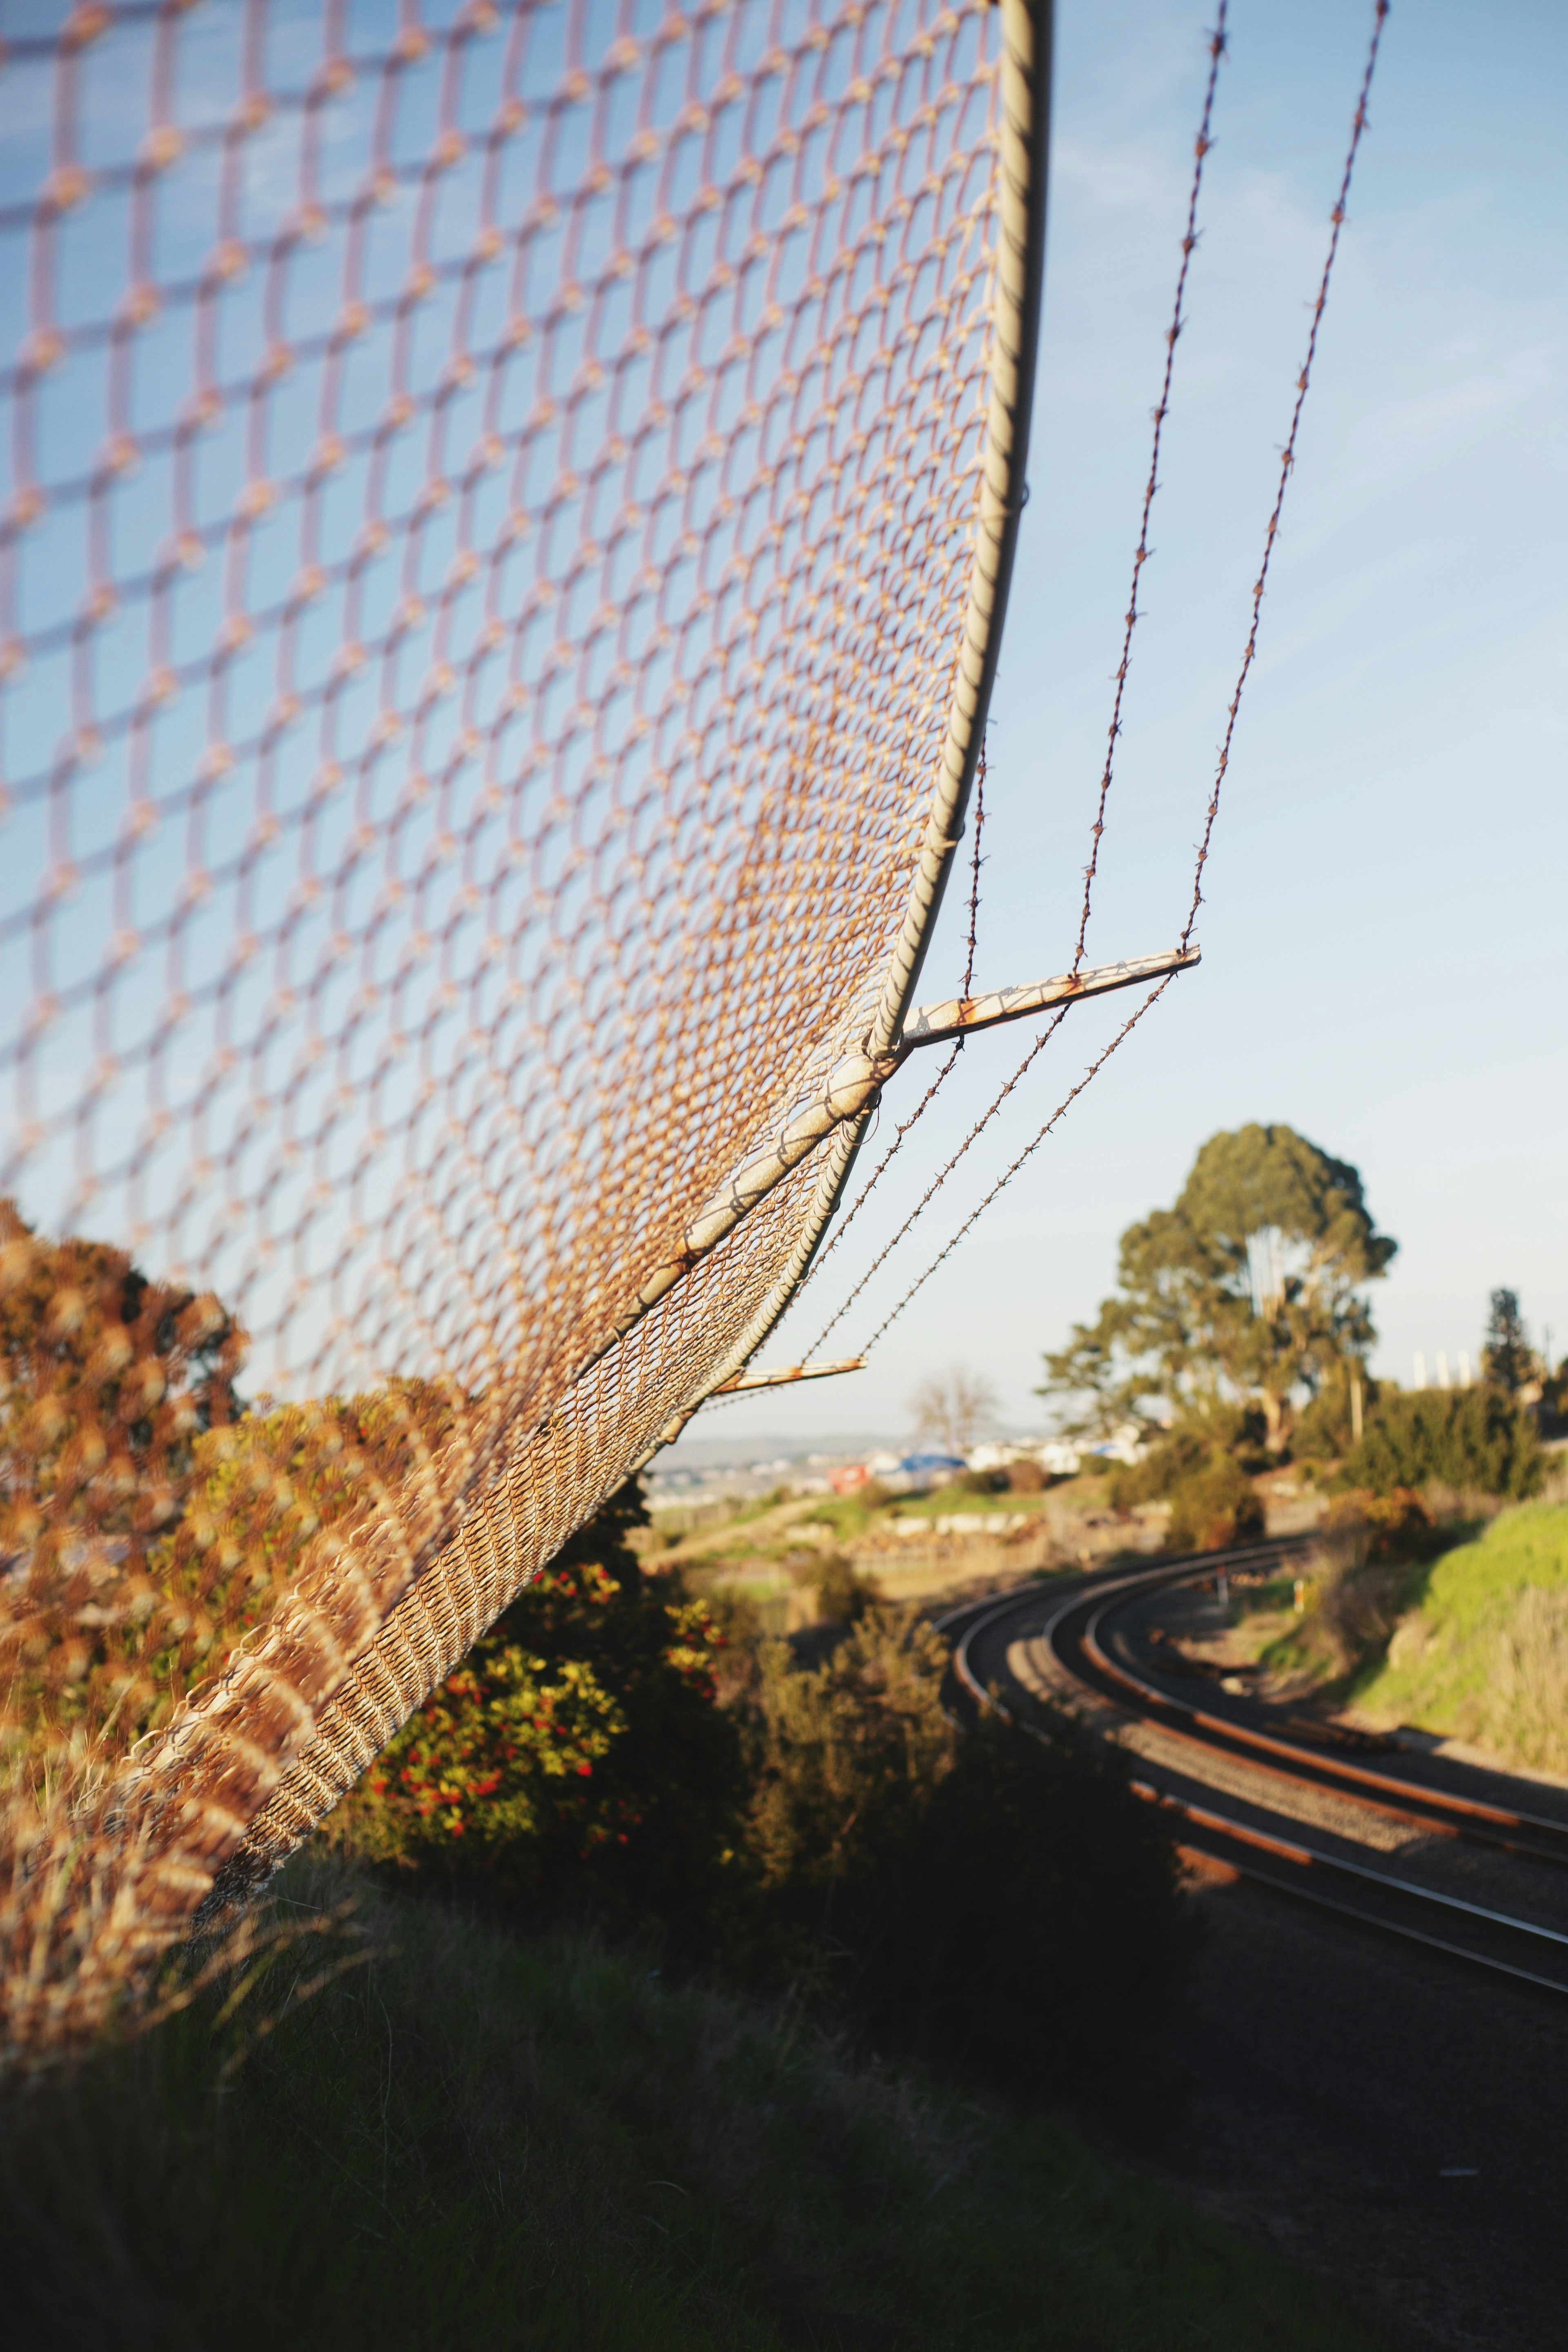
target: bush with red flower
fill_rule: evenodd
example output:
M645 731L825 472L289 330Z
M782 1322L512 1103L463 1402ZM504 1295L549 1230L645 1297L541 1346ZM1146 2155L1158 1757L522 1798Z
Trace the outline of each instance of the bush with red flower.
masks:
M645 1574L626 1538L647 1517L637 1487L629 1484L566 1546L378 1759L343 1811L343 1834L357 1852L426 1870L482 1871L496 1886L619 1917L708 1922L713 1903L739 1878L740 1817L746 1785L739 1731L717 1703L712 1668L721 1636L701 1602L688 1599L674 1578Z

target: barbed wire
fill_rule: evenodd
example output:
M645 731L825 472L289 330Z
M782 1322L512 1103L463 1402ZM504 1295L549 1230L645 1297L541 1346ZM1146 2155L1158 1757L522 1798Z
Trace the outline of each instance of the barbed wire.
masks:
M1289 436L1282 451L1279 484L1266 531L1263 559L1254 588L1249 629L1237 683L1227 711L1227 720L1194 869L1193 898L1181 940L1182 950L1188 948L1202 898L1201 879L1211 845L1243 692L1257 652L1261 607L1288 484L1294 465L1297 438L1341 234L1357 152L1367 123L1367 104L1390 0L1374 0L1373 27L1352 122L1352 130L1337 199L1331 214L1331 234L1313 308L1307 352L1299 374ZM1168 972L1091 1064L1048 1119L936 1255L889 1309L858 1352L865 1358L1016 1173L1049 1135L1068 1108L1163 993L1175 975ZM1065 1007L988 1112L925 1197L929 1200L1023 1074L1064 1016ZM922 1202L852 1294L847 1307L924 1207ZM1219 58L1213 56L1210 80L1211 97ZM1210 39L1223 39L1224 7L1217 31ZM1184 277L1188 257L1184 253ZM1092 864L1088 879L1092 884Z
M1142 570L1149 558L1148 535L1152 502L1157 490L1163 426L1169 411L1176 345L1184 322L1183 308L1192 258L1197 241L1196 221L1205 159L1212 145L1211 131L1219 67L1226 51L1227 0L1221 0L1216 25L1208 37L1210 66L1194 146L1194 161L1160 394L1152 415L1153 431L1150 467L1142 501L1139 534L1103 772L1100 780L1072 970L1075 975L1081 967L1107 807L1138 608L1137 596ZM921 1199L802 1358L807 1363L933 1198L954 1168L990 1123L1060 1024L1059 1013L1024 1058ZM897 1129L892 1142L801 1286L802 1291L815 1279L848 1231L884 1172L949 1076L965 1043L961 1036L911 1116ZM984 766L983 749L978 782L968 944L963 995L970 994L974 963Z
M1043 1126L988 1192L943 1247L889 1310L859 1352L867 1355L955 1248L992 1202L1043 1142L1079 1096L1163 992L1176 974L1167 972L1113 1037Z
M987 1127L1055 1034L1071 1005L1070 999L1058 1013L915 1206L800 1360L807 1364L894 1249L911 1228L982 1132Z
M1296 444L1360 142L1367 123L1367 104L1390 0L1374 0L1374 22L1338 196L1331 215L1331 233L1314 306L1306 357L1297 381L1297 394L1288 439L1283 449L1277 494L1267 529L1262 563L1254 587L1250 629L1227 719L1194 872L1193 898L1180 944L1187 947L1203 898L1202 882L1231 751L1241 698L1257 650L1261 608L1289 479L1294 465Z
M1160 398L1152 413L1153 431L1150 467L1144 493L1120 663L1114 675L1116 685L1088 866L1072 970L1075 976L1083 961L1100 843L1103 834L1135 626L1140 615L1138 598L1142 568L1151 558L1148 538L1152 505L1158 488L1158 469L1163 425L1169 411L1176 345L1184 323L1183 307L1192 258L1197 241L1196 219L1205 158L1213 143L1210 133L1220 65L1226 52L1227 0L1221 0L1216 25L1209 38L1210 67L1199 129L1194 142L1194 162L1171 324L1166 332L1166 356Z
M938 1071L937 1076L910 1117L896 1128L893 1139L841 1223L797 1287L796 1299L820 1272L824 1264L844 1237L907 1137L939 1093L963 1051L965 1040L961 1034ZM981 856L981 835L984 820L984 793L986 767L984 736L977 772L967 948L963 996L971 994L976 950Z
M971 887L966 956L963 994L966 1000L971 995L976 950L980 877L982 862L981 839L984 820L984 794L986 769L986 753L984 735L983 730L976 778L974 832L972 855ZM964 1042L962 1035L957 1042L960 1052Z

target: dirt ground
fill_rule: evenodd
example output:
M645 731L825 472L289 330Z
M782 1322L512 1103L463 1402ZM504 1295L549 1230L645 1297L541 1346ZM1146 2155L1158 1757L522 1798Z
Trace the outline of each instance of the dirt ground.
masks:
M1194 1895L1203 1936L1175 2031L1175 2053L1191 2084L1185 2117L1149 2166L1194 2202L1286 2255L1333 2278L1402 2345L1439 2352L1562 2352L1568 2344L1568 2001L1499 1985L1441 1958L1395 1945L1239 1883L1209 1883Z

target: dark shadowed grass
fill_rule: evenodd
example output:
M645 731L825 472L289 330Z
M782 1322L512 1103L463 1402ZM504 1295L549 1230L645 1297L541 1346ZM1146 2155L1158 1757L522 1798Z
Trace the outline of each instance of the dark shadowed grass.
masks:
M6 2252L7 2341L17 2347L528 2347L528 2352L724 2352L791 2346L1139 2352L1192 2346L1228 2352L1369 2352L1377 2341L1310 2281L1091 2156L1061 2121L969 2104L929 2077L858 2057L780 2010L665 1982L645 1961L577 1939L529 1945L458 1909L360 1888L373 1958L285 2009L293 1958L215 2034L213 2001L18 2098L0 2114L0 2235ZM256 1999L279 2020L226 2079L223 2062ZM343 1882L297 1865L284 1896L309 1906L342 1897Z

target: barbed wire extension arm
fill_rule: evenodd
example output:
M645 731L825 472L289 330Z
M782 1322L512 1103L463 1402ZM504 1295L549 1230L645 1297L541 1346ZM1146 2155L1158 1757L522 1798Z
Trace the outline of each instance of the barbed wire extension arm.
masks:
M1313 306L1307 351L1298 379L1289 434L1283 448L1275 500L1266 527L1263 555L1253 593L1248 633L1219 751L1216 772L1196 856L1192 898L1182 936L1184 948L1190 942L1202 898L1202 876L1208 857L1244 689L1256 656L1268 573L1278 538L1286 491L1293 469L1298 436L1341 236L1355 161L1368 121L1367 105L1391 0L1374 0L1373 23L1339 191L1331 214L1331 236ZM942 1249L888 1312L859 1351L863 1360L976 1223L982 1214L1053 1130L1062 1117L1162 996L1174 973L1163 978L1092 1064L1043 1126ZM1198 158L1201 166L1220 50L1212 49L1211 75ZM1223 43L1224 9L1214 41ZM843 1309L826 1328L831 1331L840 1318ZM1149 503L1146 499L1143 520L1146 533ZM1184 279L1187 247L1184 247Z

